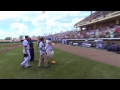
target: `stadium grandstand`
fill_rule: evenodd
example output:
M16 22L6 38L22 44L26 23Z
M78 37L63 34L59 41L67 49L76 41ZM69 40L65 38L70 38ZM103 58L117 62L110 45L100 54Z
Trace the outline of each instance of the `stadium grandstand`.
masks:
M55 40L59 40L64 38L65 39L76 39L91 38L96 38L101 36L103 38L119 38L120 36L119 29L120 31L120 11L96 11L89 16L85 18L79 22L74 25L74 27L79 28L80 28L80 31L76 30L67 31L65 32L59 33L52 35L48 35L48 37L52 37Z
M100 37L104 39L104 41L112 40L116 42L117 40L117 43L120 39L120 11L96 11L90 15L77 23L73 26L76 28L79 28L79 30L75 29L70 31L63 32L52 35L48 35L47 37L51 37L54 41L60 41L64 39L67 39L69 41L78 41L82 40L81 41L85 40L85 38L88 38L92 40L93 37L93 40Z
M97 38L101 36L103 38L119 38L120 36L119 29L120 31L120 11L97 11L95 12L89 16L79 22L74 25L76 28L80 28L81 39L82 38Z

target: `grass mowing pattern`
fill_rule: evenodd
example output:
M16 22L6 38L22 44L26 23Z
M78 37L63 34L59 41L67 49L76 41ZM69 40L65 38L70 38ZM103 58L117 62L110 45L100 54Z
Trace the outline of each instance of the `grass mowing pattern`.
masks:
M0 54L0 79L103 79L116 78L120 78L120 68L105 64L98 62L97 62L87 59L86 58L71 54L57 49L55 49L55 56L56 64L53 65L49 68L39 68L37 67L38 63L38 61L36 60L32 62L30 62L30 65L32 65L32 68L27 69L23 69L20 65L20 62L21 64L23 58L22 57L22 46L21 48L17 48L7 52L1 53ZM36 56L36 51L35 54Z

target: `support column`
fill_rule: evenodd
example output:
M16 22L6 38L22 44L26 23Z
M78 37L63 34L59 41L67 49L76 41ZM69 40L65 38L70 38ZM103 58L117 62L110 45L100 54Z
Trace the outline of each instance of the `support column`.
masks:
M80 31L84 30L82 28L84 27L80 26L79 29L80 27Z
M120 20L118 19L116 19L116 24L120 24Z
M96 22L94 25L94 29L96 29L97 25L96 27Z

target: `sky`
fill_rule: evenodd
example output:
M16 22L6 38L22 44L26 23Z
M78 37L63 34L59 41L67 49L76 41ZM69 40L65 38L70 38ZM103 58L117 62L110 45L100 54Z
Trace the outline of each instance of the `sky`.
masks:
M40 36L52 34L63 32L68 30L69 31L74 29L74 24L75 24L80 21L92 13L89 11L45 11L45 14L42 13L42 11L0 11L0 39L5 39L6 37L19 38L20 35L38 36Z

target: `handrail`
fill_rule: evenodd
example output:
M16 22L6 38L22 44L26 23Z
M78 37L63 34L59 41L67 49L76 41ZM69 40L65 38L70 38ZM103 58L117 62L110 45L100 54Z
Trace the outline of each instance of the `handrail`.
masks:
M101 38L104 40L108 39L106 40L112 40L112 39L116 40L120 40L120 38ZM68 40L87 40L85 38L83 39L65 39ZM90 40L95 40L97 38L89 38L91 39L87 39Z

